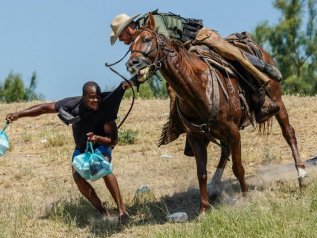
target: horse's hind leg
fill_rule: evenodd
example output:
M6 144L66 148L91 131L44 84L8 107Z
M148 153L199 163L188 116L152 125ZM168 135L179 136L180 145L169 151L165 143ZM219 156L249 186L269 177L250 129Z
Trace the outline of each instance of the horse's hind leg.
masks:
M297 145L297 141L294 128L293 128L289 122L289 117L284 104L282 100L281 99L277 101L276 101L280 107L280 109L279 113L275 115L276 118L281 128L283 136L292 150L292 155L294 159L296 168L298 173L298 176L299 186L302 187L307 183L307 178L308 178L307 174L305 170L305 166L302 160L301 160Z
M221 154L219 162L216 170L211 180L211 182L208 186L208 194L211 199L211 200L216 201L220 197L222 189L221 182L222 176L226 165L230 155L230 149L228 145L222 141L221 142Z
M275 116L281 128L283 136L286 141L290 147L292 151L292 155L294 159L296 168L298 173L298 176L299 186L302 187L309 181L307 181L308 176L305 170L305 166L303 162L300 157L299 151L297 145L297 141L294 128L291 125L289 121L289 117L283 101L282 100L280 86L277 82L272 81L270 84L269 92L272 97L273 100L279 105L280 109L278 113Z

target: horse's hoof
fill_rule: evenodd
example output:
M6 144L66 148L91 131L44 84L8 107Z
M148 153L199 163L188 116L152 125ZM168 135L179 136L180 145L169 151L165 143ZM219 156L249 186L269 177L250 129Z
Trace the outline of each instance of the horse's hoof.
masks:
M216 188L215 187L215 186L211 184L209 185L208 186L208 196L210 200L211 200L213 204L219 204L221 199L221 190Z
M305 187L310 183L309 177L306 173L304 176L298 178L299 186L300 188L304 188Z
M210 183L209 185L208 183L207 190L208 188L208 193L209 197L215 196L216 195L220 195L221 193L221 189L219 184Z
M307 173L304 169L305 168L298 168L298 180L300 188L303 188L308 185L309 181L309 177Z
M199 221L203 220L206 216L206 211L200 211L199 216L198 214L197 220Z

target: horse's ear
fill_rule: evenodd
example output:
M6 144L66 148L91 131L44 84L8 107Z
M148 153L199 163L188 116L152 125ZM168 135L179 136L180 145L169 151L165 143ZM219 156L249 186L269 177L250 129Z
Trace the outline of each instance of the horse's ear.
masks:
M154 30L155 26L155 21L153 16L152 13L149 13L149 18L148 27L149 29Z

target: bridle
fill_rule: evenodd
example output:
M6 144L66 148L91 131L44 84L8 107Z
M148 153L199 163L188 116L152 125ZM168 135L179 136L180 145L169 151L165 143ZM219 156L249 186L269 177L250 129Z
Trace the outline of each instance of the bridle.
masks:
M148 58L152 58L150 54L154 52L155 51L157 51L157 55L156 55L152 64L148 65L148 67L153 67L155 72L158 70L160 70L164 62L167 58L170 53L174 53L174 50L166 47L166 39L164 35L155 32L147 28L142 28L142 29L139 34L135 37L130 47L131 54L136 53L141 53L144 57ZM154 37L156 40L156 45L148 51L137 50L133 50L133 46L135 45L135 41L142 31L146 31L155 36L150 37L151 41ZM161 52L163 53L161 57L159 57L160 53Z

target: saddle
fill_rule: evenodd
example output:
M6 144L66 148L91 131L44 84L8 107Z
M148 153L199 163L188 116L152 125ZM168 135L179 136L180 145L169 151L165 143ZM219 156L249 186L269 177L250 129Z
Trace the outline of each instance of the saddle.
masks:
M231 44L239 48L244 51L256 56L257 57L261 59L262 59L262 54L260 50L259 51L259 46L255 43L250 34L251 33L246 32L243 32L239 33L235 33L231 34L225 38L224 39Z

